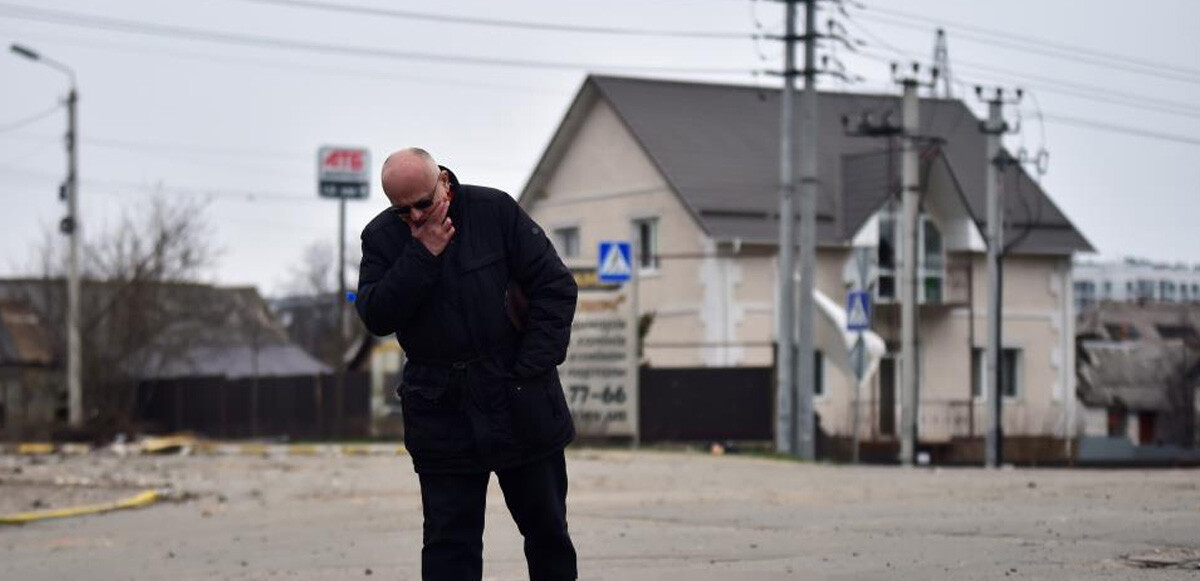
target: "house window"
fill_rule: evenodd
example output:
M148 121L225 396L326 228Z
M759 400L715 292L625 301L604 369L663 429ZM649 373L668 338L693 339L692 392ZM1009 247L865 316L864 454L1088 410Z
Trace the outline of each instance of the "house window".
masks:
M1017 348L1002 348L1000 356L1001 391L1006 398L1015 398L1019 394L1021 363L1021 350ZM989 382L986 360L986 348L973 348L973 367L972 395L977 399L984 400Z
M816 350L814 352L814 365L813 392L816 397L825 395L825 385L824 381L825 377L824 362L823 352Z
M1175 302L1175 296L1176 286L1174 282L1167 280L1161 280L1159 284L1159 290L1160 300L1166 302Z
M1155 284L1153 280L1143 279L1136 280L1136 299L1140 300L1151 301L1155 300Z
M636 259L641 270L648 271L657 270L659 266L658 245L658 218L646 218L633 221L636 253Z
M924 303L941 303L943 299L943 293L945 273L944 249L940 232L935 225L928 217L923 215L920 220L922 226L920 234L922 239L919 247L922 249L921 262L921 293L919 300Z
M564 227L553 230L553 238L554 244L560 255L565 258L575 258L579 256L580 242L580 233L578 227Z
M1138 444L1143 445L1156 444L1156 431L1155 427L1156 413L1144 411L1138 413Z
M879 241L877 250L878 280L877 297L881 300L893 300L897 298L896 291L896 275L897 257L899 250L897 246L896 223L894 214L890 209L879 216Z
M1095 282L1084 280L1074 282L1074 290L1076 306L1076 310L1081 310L1095 303L1096 302L1095 291Z
M896 278L896 270L898 249L896 245L897 240L894 215L890 210L879 215L879 240L877 249L878 281L876 292L878 300L889 301L897 299Z
M1103 300L1109 300L1112 298L1113 286L1112 282L1107 280L1103 282L1101 298Z
M921 251L918 256L918 303L941 303L944 298L945 276L945 250L942 236L935 223L926 215L922 214L918 218L920 226L918 234L917 246ZM903 251L903 244L899 231L898 215L894 209L887 208L879 214L879 241L877 251L878 274L876 294L879 301L888 302L898 299L898 275L897 270Z
M1127 414L1124 408L1117 407L1107 409L1107 435L1111 437L1122 437L1127 435Z

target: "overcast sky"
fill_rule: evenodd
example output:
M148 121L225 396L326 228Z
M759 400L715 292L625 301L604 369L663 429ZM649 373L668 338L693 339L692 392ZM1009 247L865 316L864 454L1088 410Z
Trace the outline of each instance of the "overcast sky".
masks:
M253 284L269 295L281 293L306 246L318 240L337 241L337 204L316 195L315 155L322 143L370 147L375 171L387 152L408 145L425 146L464 180L518 193L588 71L753 84L752 69L779 67L780 45L770 41L585 34L396 18L249 0L0 0L0 41L24 44L75 68L80 94L82 219L89 234L109 228L123 212L138 212L151 192L210 199L206 214L222 256L210 279L221 284ZM853 86L824 80L823 88L895 93L882 57L896 58L897 51L930 60L936 22L947 28L952 72L965 81L1024 86L1036 98L1024 100L1022 134L1008 138L1009 147L1050 150L1045 189L1104 257L1131 255L1200 264L1200 230L1196 226L1200 169L1200 1L1154 0L1138 4L1108 0L1014 0L1002 3L925 0L865 0L840 19L873 57L837 52L852 73L868 79ZM67 119L62 110L19 127L10 126L47 110L66 94L65 76L5 51L0 57L0 275L29 273L33 248L65 212L55 193L66 164L60 138ZM352 0L346 6L578 26L743 33L780 30L783 10L778 2L739 0L449 0L396 2ZM283 49L186 38L163 25L225 34L369 49L373 55ZM1148 75L1142 64L1071 52L1071 58L1054 58L1055 48L1038 43L1039 54L1010 48L1020 40L988 37L991 30L1156 64ZM347 238L352 245L365 222L387 204L375 179L370 200L349 204ZM402 57L405 52L564 65L558 66L502 66ZM95 17L148 24L168 37L105 29ZM1043 128L1032 115L1038 106L1048 117ZM1121 127L1162 135L1152 137L1120 132ZM655 73L645 67L696 69ZM1106 129L1080 126L1080 122L1120 126ZM967 101L976 112L983 111L972 95Z

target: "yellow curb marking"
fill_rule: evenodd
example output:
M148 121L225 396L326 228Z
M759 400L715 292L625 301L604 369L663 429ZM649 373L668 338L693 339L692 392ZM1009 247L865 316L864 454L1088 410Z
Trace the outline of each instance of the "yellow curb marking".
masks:
M88 455L91 451L91 446L87 444L71 443L62 444L61 451L67 455Z
M244 444L240 446L240 452L244 454L257 455L267 455L269 451L267 446L262 444Z
M69 517L142 507L152 504L160 499L159 493L155 490L147 490L127 499L109 503L90 505L68 508L26 512L7 515L0 515L0 524L17 525L40 520Z
M17 446L17 454L22 455L44 455L53 454L54 450L54 445L51 443L22 443Z

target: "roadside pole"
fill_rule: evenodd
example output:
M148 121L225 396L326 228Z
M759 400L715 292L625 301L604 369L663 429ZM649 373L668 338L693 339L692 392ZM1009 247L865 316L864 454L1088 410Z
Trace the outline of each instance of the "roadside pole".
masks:
M636 450L640 445L640 362L643 345L641 336L639 306L639 274L640 266L638 248L631 246L630 254L631 258L630 288L631 300L631 332L633 340L633 354L628 382L632 387L628 391L631 398L630 403L633 431L633 446Z
M1003 462L1003 368L1001 364L1002 348L1002 288L1004 243L1003 230L1004 212L1001 200L1000 172L1010 162L1003 150L1001 137L1011 129L1003 117L1003 104L1019 102L1023 92L1019 89L1015 92L1015 99L1006 99L1003 89L996 88L993 97L986 100L989 112L987 121L980 124L980 130L987 135L986 166L988 281L988 341L986 353L986 379L983 395L988 404L989 418L985 444L985 467L998 468ZM983 88L976 86L976 95L983 100Z
M781 99L780 223L776 329L777 334L776 357L776 410L775 443L777 453L794 454L793 437L795 423L793 413L796 384L793 365L795 352L795 318L794 309L795 287L794 231L795 221L795 188L793 163L794 125L796 7L795 0L788 0L786 4L786 23L783 78L784 82Z
M861 325L855 325L851 319L853 314L852 307L847 318L848 326L851 330L857 329L857 335L854 347L851 352L851 363L855 376L853 414L853 437L852 462L857 465L860 461L860 436L861 400L862 383L866 367L866 348L864 338L864 330ZM869 280L870 258L870 248L856 247L853 252L857 271L857 277L856 286L859 293L866 293L870 296ZM870 311L868 308L867 313L867 323L869 327Z
M338 287L338 292L335 298L336 306L337 351L338 355L335 381L336 409L334 433L340 437L344 429L345 387L347 338L346 327L345 307L346 303L345 262L346 196L338 196L339 207L338 232L338 265L337 269Z
M345 381L347 369L346 354L348 343L345 309L348 300L345 277L345 251L346 199L366 199L369 194L370 168L370 153L366 148L323 146L318 151L318 193L320 197L337 198L339 206L338 220L337 269L338 291L335 300L336 363L334 424L329 434L335 437L341 437L345 428Z
M902 181L900 233L900 247L902 251L900 285L901 311L901 367L902 379L900 464L910 467L915 457L918 406L917 381L916 327L917 293L917 228L919 216L919 165L916 139L919 128L919 104L917 96L918 83L913 77L901 80L903 89L902 124L903 128Z

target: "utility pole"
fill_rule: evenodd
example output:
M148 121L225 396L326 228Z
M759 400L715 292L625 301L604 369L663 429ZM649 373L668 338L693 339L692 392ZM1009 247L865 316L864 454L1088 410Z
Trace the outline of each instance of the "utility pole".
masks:
M900 262L901 338L901 430L900 463L906 466L912 465L915 453L918 403L917 384L916 328L917 292L917 230L919 203L919 161L915 137L919 129L919 103L917 95L918 84L914 76L900 80L903 88L902 117L903 138L902 145L902 184L899 246L902 252Z
M335 299L336 304L337 356L335 395L336 404L334 438L340 438L344 434L346 361L347 339L345 309L347 300L346 293L345 268L346 196L340 196L338 202L339 206L338 253L338 293Z
M782 74L784 82L781 99L780 216L779 260L777 283L778 307L776 320L777 336L776 374L777 378L775 443L778 453L794 453L793 404L795 389L793 361L795 338L793 299L795 295L794 268L795 185L793 168L794 108L795 80L796 0L786 0L784 50L785 63Z
M918 146L920 127L920 102L916 92L922 86L936 86L938 70L934 68L930 82L923 83L919 81L920 66L913 62L911 76L895 79L904 91L900 108L901 144L900 242L900 464L910 467L917 452L917 429L919 414L917 339L917 305L920 299L917 287L920 251L918 247L920 222L920 164ZM899 68L892 65L893 77Z
M986 352L986 378L983 396L989 404L989 419L985 445L985 467L995 468L1003 464L1003 434L1002 417L1003 395L1002 391L1003 369L1001 363L1002 337L1002 292L1003 216L1000 182L1001 171L1008 162L1002 150L1001 137L1010 129L1003 117L1002 106L1015 100L1006 101L1003 89L996 88L993 97L986 100L988 107L988 118L979 128L987 135L986 162L987 229L988 273L989 284L988 297L988 342ZM976 86L976 95L983 100L983 88ZM1018 89L1016 101L1022 96Z
M818 184L817 161L817 138L819 126L816 80L816 0L805 0L805 64L802 73L805 78L800 125L800 210L801 214L799 256L800 267L798 323L796 382L798 389L796 403L794 452L801 460L815 460L815 417L813 403L815 372L814 321L815 316L813 295L815 288L817 188Z
M899 66L893 62L891 69L893 78L903 89L901 105L901 126L894 126L886 115L881 123L875 124L865 115L854 132L849 132L849 117L843 115L842 123L847 135L891 139L897 136L902 137L901 192L901 210L898 222L897 250L899 254L896 261L899 273L898 291L901 313L901 391L900 395L901 415L900 430L901 444L898 457L900 463L907 466L913 463L916 451L919 404L917 344L918 270L920 265L918 242L920 202L919 147L921 143L939 143L940 138L920 134L918 89L936 85L940 70L934 68L930 70L930 81L920 81L921 67L914 62L908 76L898 76Z
M816 5L820 0L781 0L786 6L786 31L784 37L774 37L785 42L784 85L781 98L780 233L780 253L778 289L779 305L776 323L778 329L776 447L781 452L793 454L804 460L815 460L815 420L813 397L815 375L814 324L814 301L816 250L816 223L818 178L817 137L819 129L818 98L816 87L816 75L829 74L847 80L855 80L839 70L817 69L816 47L822 38L840 41L853 51L853 43L845 39L834 21L830 21L828 33L818 33L816 27ZM801 101L799 140L799 188L793 166L795 159L795 78L804 75L805 83ZM795 284L796 267L795 252L797 234L795 226L797 192L799 196L800 223L799 232L799 289ZM796 4L805 6L805 33L796 35ZM795 44L798 40L805 43L804 69L796 69Z
M78 216L78 182L77 165L78 161L77 110L78 95L72 74L72 85L67 99L68 113L68 129L66 140L68 155L67 197L68 213L62 224L62 230L69 238L68 277L68 311L67 316L68 338L68 395L69 423L74 428L81 428L84 422L81 372L82 368L82 351L80 325L81 318L80 311L81 286L79 264L79 240L81 236L81 226Z
M902 183L899 246L901 251L899 296L901 303L901 444L899 453L901 465L910 466L914 461L918 439L919 404L917 334L917 311L919 300L918 277L919 263L919 207L920 203L919 146L920 134L918 89L923 86L935 86L939 73L937 68L931 70L931 80L923 83L919 80L920 66L913 62L911 75L897 80L903 88L902 107ZM893 64L893 76L898 68Z
M68 420L71 428L81 428L84 422L82 378L82 350L80 328L80 294L79 243L81 228L78 211L78 185L77 162L78 141L77 130L77 109L78 95L74 71L60 62L45 57L25 46L14 44L9 47L13 53L33 61L41 62L67 75L70 81L70 88L66 102L68 114L68 127L65 139L67 154L67 176L60 195L67 202L67 215L60 223L60 232L68 236L69 244L67 284L67 368Z

